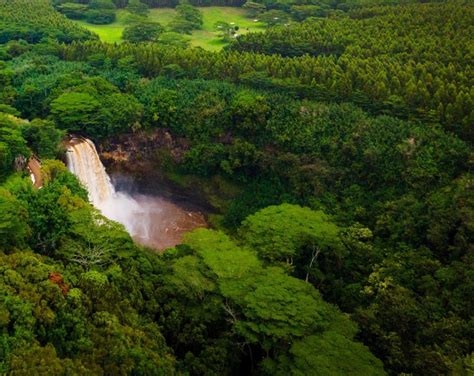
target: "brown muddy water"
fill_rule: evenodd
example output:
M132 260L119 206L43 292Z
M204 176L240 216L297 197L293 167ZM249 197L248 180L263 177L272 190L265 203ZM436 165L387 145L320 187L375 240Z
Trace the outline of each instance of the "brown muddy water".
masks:
M187 209L177 203L175 203L164 197L155 196L140 194L129 194L129 197L137 203L137 210L129 211L127 221L134 222L132 225L133 230L132 237L139 243L160 250L172 247L181 243L183 234L199 227L207 227L207 223L203 212L196 209Z

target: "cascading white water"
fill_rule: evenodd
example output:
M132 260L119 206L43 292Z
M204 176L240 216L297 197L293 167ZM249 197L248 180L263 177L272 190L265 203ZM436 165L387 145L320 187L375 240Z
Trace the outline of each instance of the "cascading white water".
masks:
M97 207L110 198L115 194L114 188L97 153L95 146L89 139L72 139L68 146L67 155L67 161L69 170L78 177L82 183L87 188L91 202Z
M98 155L97 151L93 142L87 139L80 138L75 138L70 141L67 150L67 162L69 170L76 175L88 191L90 200L93 205L101 211L103 215L124 225L128 232L133 236L138 235L142 238L149 239L149 222L150 212L145 209L134 199L130 196L122 192L116 192L106 171ZM135 220L140 217L139 221Z
M162 249L173 246L179 243L184 232L192 230L193 228L206 226L206 221L200 212L187 212L173 203L160 197L137 194L132 197L126 193L115 190L92 141L82 138L73 138L69 143L67 149L67 161L69 170L76 175L89 192L89 198L92 204L101 211L103 215L124 225L127 231L139 242L146 245Z

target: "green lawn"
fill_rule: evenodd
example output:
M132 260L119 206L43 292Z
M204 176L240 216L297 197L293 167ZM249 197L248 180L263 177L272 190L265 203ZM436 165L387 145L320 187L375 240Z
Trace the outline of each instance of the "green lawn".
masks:
M99 36L102 41L110 43L120 42L122 37L122 33L127 23L128 12L124 10L117 10L117 19L114 23L107 25L93 25L88 23L84 21L73 21L95 33Z
M204 24L202 30L193 31L191 42L192 46L198 46L210 50L219 50L226 44L218 38L214 26L217 21L224 21L230 23L234 23L240 27L238 34L243 34L251 31L254 32L263 31L264 27L262 23L255 22L251 19L245 17L245 10L241 8L231 7L203 7L199 9L202 11Z
M230 7L201 7L204 22L203 29L195 31L190 37L191 41L191 45L201 47L208 50L220 50L225 44L218 37L213 25L218 21L232 22L240 27L239 33L243 34L251 31L254 32L263 31L263 24L245 17L245 10L240 8ZM82 21L74 21L99 35L100 39L105 42L113 43L121 41L122 32L127 24L128 12L124 10L117 10L117 20L113 23L109 25L92 25ZM155 8L150 11L149 19L160 23L166 27L176 14L175 10L171 8Z
M176 14L176 11L172 8L152 8L154 9L150 9L149 19L153 21L158 22L164 26L167 26L172 20Z

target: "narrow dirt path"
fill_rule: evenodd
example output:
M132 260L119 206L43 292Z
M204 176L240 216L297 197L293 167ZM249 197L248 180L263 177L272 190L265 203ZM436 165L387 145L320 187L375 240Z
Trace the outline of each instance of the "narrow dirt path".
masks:
M39 160L34 157L31 157L28 162L27 167L30 172L32 178L33 184L36 188L41 188L43 184L41 173L41 166Z

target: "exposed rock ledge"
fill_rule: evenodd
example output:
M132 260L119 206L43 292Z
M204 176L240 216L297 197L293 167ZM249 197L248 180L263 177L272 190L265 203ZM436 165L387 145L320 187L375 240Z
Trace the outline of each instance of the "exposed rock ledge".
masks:
M122 164L123 162L133 164L134 169L144 164L146 165L152 162L155 168L157 163L161 163L160 156L162 156L164 151L175 162L179 163L182 159L184 152L188 149L189 145L185 139L173 137L170 132L165 129L156 129L149 131L143 131L116 136L99 145L99 152L102 159L106 164Z
M167 129L156 129L148 131L142 131L116 136L97 144L97 148L102 161L111 176L119 177L123 175L133 178L133 182L138 188L138 192L162 196L179 203L190 209L197 207L200 211L207 212L215 210L208 199L196 185L188 186L178 184L169 177L174 173L174 168L182 161L184 154L189 148L189 143L184 138L174 137Z

